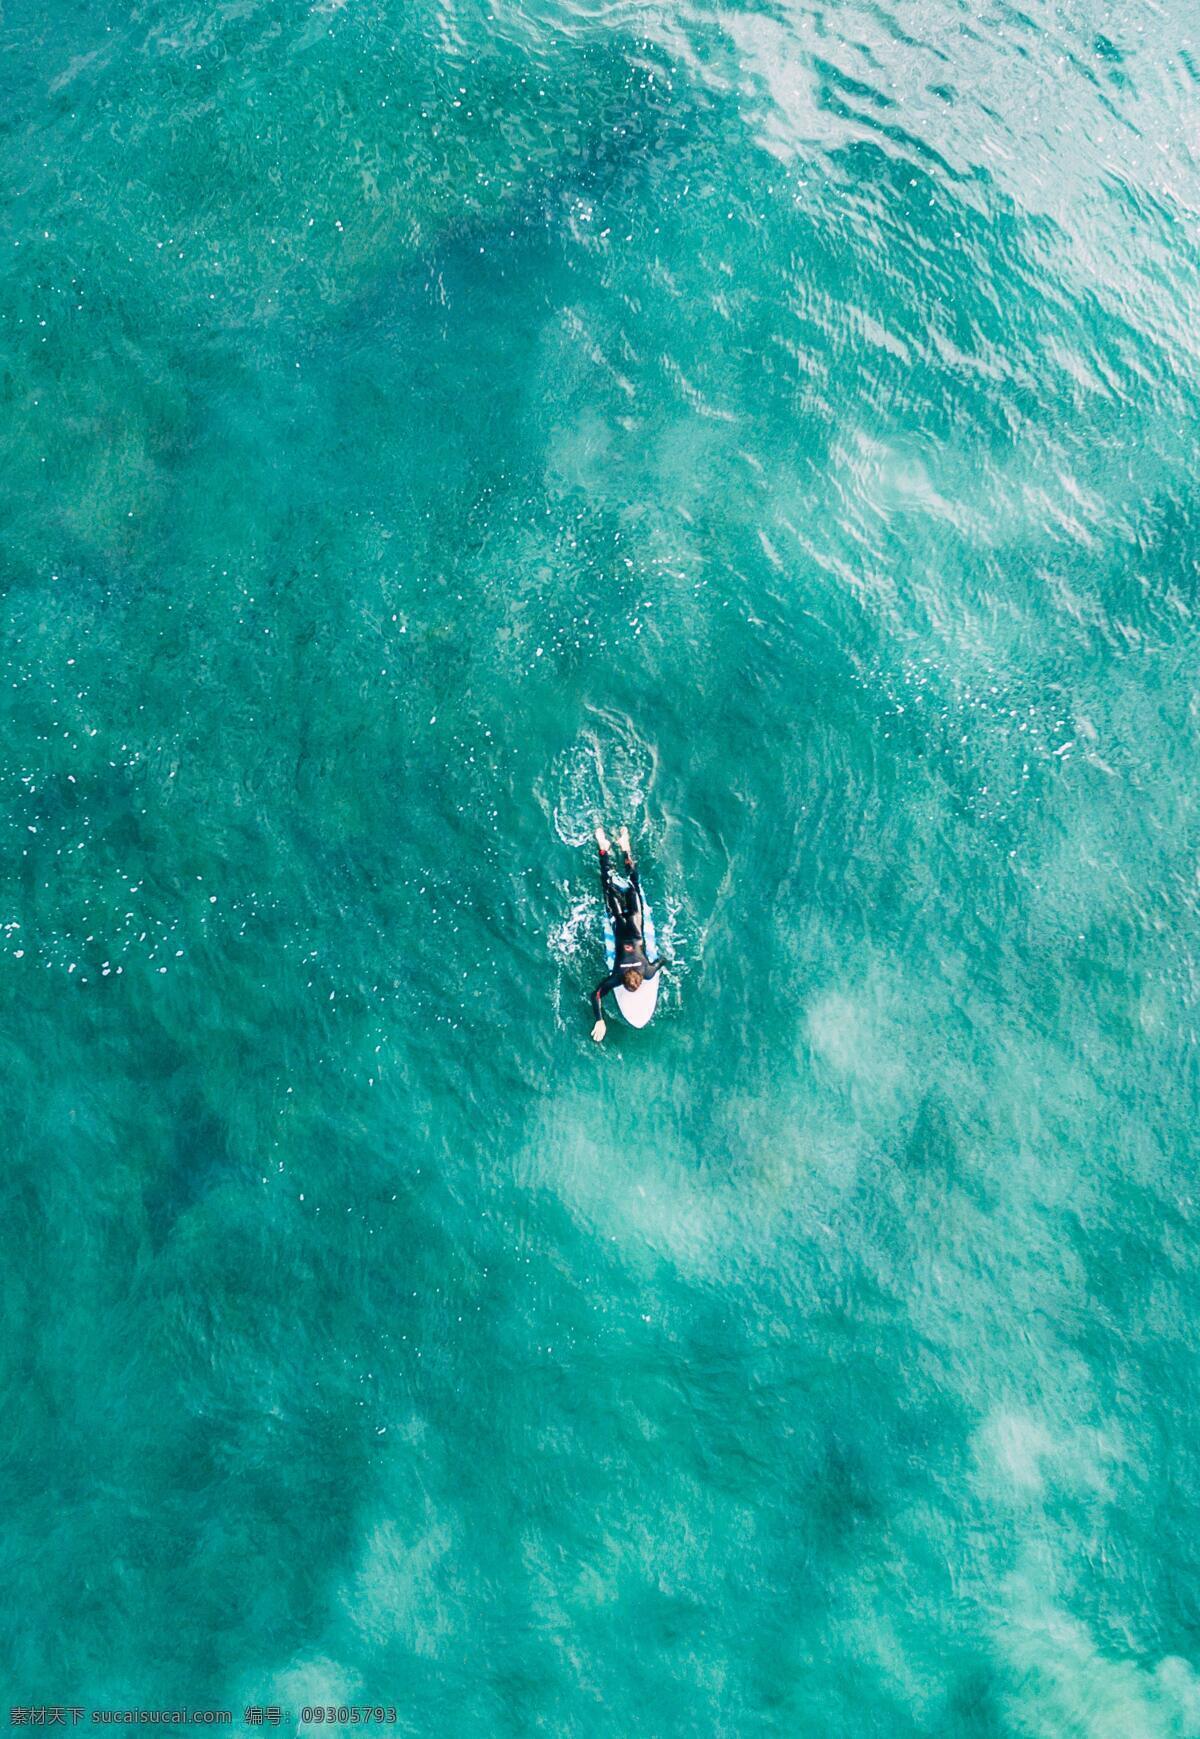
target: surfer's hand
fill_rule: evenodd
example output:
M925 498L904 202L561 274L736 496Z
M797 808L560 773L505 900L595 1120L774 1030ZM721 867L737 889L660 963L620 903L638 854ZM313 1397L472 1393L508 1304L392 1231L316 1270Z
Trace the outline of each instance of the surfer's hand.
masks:
M605 1035L606 1029L606 1023L602 1016L601 1018L597 1020L592 1029L592 1039L597 1042L602 1041Z

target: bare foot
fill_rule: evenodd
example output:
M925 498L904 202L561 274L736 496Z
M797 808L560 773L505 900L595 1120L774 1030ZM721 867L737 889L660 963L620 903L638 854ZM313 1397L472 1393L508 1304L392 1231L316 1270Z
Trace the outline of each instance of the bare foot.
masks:
M595 838L598 846L601 852L608 853L610 846L603 824L597 824L595 828Z
M625 854L629 856L630 850L630 843L628 830L627 826L622 826L618 832L617 837L617 842Z

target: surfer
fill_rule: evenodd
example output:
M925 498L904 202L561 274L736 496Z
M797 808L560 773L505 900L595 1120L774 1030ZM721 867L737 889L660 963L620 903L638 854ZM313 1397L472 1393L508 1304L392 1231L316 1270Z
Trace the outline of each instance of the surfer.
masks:
M628 828L622 826L617 835L617 843L623 852L627 886L619 890L612 881L609 841L602 825L596 825L595 836L599 851L601 880L605 904L611 921L615 944L615 961L613 969L592 992L591 1003L595 1021L591 1037L598 1042L604 1038L606 1029L601 1003L602 997L621 986L632 993L661 970L661 961L650 961L646 953L643 935L643 906L637 867L631 855Z

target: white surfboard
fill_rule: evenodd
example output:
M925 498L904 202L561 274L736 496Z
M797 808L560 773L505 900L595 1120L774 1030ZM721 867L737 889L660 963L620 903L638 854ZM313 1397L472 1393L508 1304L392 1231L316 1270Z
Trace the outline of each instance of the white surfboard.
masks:
M655 1010L661 974L656 974L653 978L645 979L635 992L618 985L613 993L618 1007L624 1019L633 1027L643 1027L648 1024Z
M661 974L656 974L653 978L645 979L636 991L630 991L621 984L613 992L619 1011L628 1024L638 1028L646 1026L652 1018L656 1005ZM647 957L653 963L657 958L656 934L652 917L643 893L641 904L643 927L643 940ZM611 973L615 962L615 936L607 909L604 914L605 951L608 968ZM617 886L627 886L621 879L615 878Z

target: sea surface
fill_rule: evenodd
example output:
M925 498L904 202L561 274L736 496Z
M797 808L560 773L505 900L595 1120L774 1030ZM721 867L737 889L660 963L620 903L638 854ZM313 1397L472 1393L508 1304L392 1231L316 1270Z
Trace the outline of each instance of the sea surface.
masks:
M385 1707L383 1731L429 1739L1179 1739L1200 1734L1200 1190L1197 1185L1200 668L1200 28L1191 0L746 0L494 0L17 0L0 19L0 844L0 1290L0 1718L14 1705L252 1711ZM630 826L669 968L654 1025L591 1042L587 995L604 970L592 825Z

